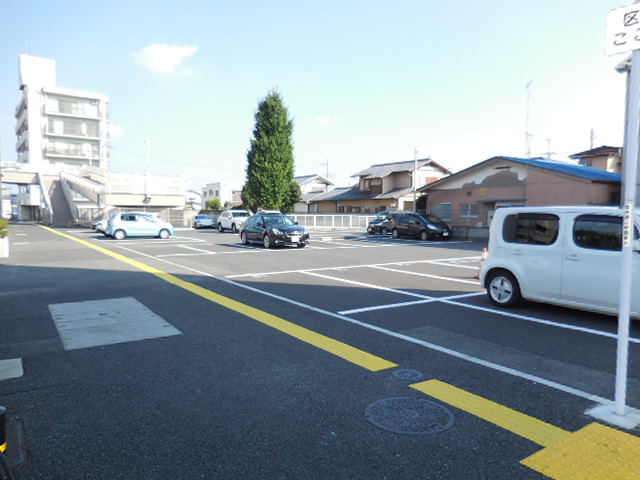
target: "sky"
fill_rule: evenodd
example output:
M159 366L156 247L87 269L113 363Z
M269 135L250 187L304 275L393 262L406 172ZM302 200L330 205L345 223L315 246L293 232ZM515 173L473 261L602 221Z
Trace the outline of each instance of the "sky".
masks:
M56 60L58 86L106 94L109 98L111 170L141 174L146 172L148 139L152 174L185 176L197 191L209 182L245 180L246 159L259 102L277 88L294 123L295 175L326 175L338 187L353 184L352 175L375 164L428 158L456 172L497 155L526 157L528 131L530 155L566 161L569 155L600 146L623 146L626 76L614 69L626 55L605 56L605 30L607 11L633 3L629 0L461 0L450 2L427 0L233 0L117 0L91 2L71 0L0 0L0 137L2 162L16 161L15 108L20 99L18 64L20 53Z

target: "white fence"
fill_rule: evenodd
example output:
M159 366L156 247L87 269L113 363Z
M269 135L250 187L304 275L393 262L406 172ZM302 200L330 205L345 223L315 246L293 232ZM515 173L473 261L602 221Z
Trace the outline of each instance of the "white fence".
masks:
M374 215L339 214L290 214L289 216L300 225L312 229L321 229L332 230L343 229L366 230L369 222L376 216Z

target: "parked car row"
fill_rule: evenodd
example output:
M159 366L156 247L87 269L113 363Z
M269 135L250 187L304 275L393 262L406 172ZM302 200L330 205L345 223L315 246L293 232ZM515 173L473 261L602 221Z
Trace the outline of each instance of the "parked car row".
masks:
M390 234L394 238L398 238L401 236L411 236L423 240L446 240L450 238L451 233L451 229L449 225L438 217L431 214L422 214L400 211L384 211L378 213L374 219L368 225L367 232L372 235L377 234L385 235Z
M248 210L227 210L220 215L217 222L217 228L221 232L228 229L235 233L239 232L242 244L261 243L266 248L281 245L294 245L301 249L310 243L309 232L288 216L276 210L263 210L252 216ZM121 212L112 214L108 220L97 220L90 225L93 229L117 240L121 240L128 237L148 236L161 238L165 239L175 234L174 227L169 223L161 219L157 213L147 212ZM216 224L212 218L204 214L199 214L194 217L192 225L194 229L207 228L213 228Z
M239 233L242 244L260 243L267 248L279 245L293 245L303 249L310 241L309 232L288 216L276 210L261 210L252 216L249 210L224 210L216 220L205 214L197 214L192 221L193 229L216 228L221 232L228 230ZM412 236L425 240L433 239L444 240L449 238L451 230L447 224L434 215L397 211L380 212L370 223L367 230L369 234L390 234L394 239L403 236ZM146 236L165 238L174 235L174 227L160 218L156 212L121 212L112 214L108 220L93 221L91 227L107 236L120 240L127 237Z

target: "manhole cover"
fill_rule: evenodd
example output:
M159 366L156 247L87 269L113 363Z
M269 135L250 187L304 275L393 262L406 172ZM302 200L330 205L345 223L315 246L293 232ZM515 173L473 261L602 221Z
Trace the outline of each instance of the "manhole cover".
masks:
M392 372L392 375L399 379L406 380L411 380L409 381L418 380L424 378L424 374L418 370L408 369L397 369Z
M423 399L410 398L392 398L379 400L368 405L365 410L365 416L369 422L380 428L396 433L421 435L440 432L449 428L454 424L454 416L451 411L439 404Z

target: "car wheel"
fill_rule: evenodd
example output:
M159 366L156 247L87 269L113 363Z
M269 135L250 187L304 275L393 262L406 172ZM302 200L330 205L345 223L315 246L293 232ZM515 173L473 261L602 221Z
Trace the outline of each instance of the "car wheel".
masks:
M218 223L217 228L219 232L223 232L224 230L221 224L222 223Z
M237 228L235 224L236 223L232 224L231 229L232 233L237 233Z
M429 238L428 232L426 230L422 230L420 233L420 239L423 241L427 241Z
M507 308L517 305L522 299L520 288L517 280L510 272L503 270L491 273L487 285L487 292L489 300L495 305Z
M263 238L263 243L264 247L268 249L271 248L272 245L271 240L268 234L265 234Z
M303 248L307 245L304 243L298 243L297 246L297 248Z
M388 235L389 233L388 229L385 227L383 227L380 231L381 234L384 235Z
M247 237L246 232L243 231L240 235L241 243L246 245L247 243L248 245L248 241Z
M397 229L395 228L393 228L391 234L392 238L396 239L399 238L399 233Z
M113 235L113 238L117 240L121 240L125 238L126 236L126 234L124 230L116 230Z
M161 229L159 233L159 238L164 239L165 239L169 238L170 234L169 230L165 229Z

